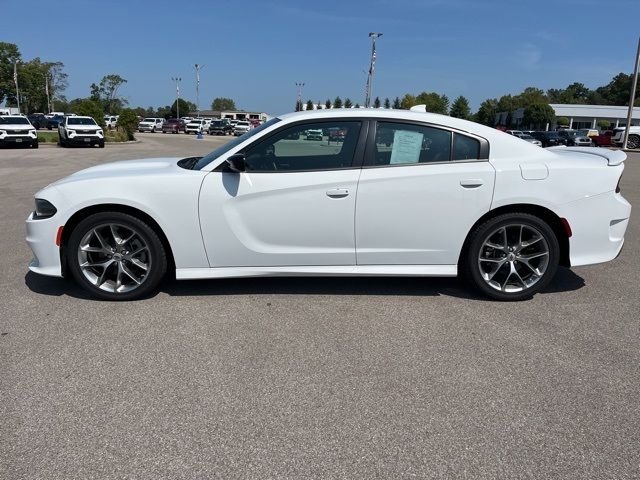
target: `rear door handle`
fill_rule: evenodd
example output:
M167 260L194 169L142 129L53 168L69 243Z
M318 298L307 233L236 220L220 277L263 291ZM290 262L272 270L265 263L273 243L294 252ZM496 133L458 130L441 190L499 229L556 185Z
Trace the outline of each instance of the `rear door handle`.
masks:
M484 183L482 179L464 179L460 181L460 185L465 188L477 188L483 185Z
M349 195L349 189L335 188L327 191L326 190L326 195L332 198L341 198L345 197Z

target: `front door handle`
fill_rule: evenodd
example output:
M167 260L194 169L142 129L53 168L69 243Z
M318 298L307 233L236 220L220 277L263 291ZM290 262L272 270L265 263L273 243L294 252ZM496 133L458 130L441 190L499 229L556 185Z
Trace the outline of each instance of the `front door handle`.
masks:
M477 188L483 185L484 183L482 179L464 179L460 181L460 185L465 188Z
M349 195L349 189L335 188L327 191L326 190L326 195L332 198L341 198L345 197Z

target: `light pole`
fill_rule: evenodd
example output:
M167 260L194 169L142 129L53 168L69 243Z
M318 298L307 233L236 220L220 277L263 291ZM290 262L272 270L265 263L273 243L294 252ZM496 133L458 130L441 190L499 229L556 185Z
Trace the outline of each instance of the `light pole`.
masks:
M179 82L181 82L181 77L171 77L172 81L176 82L176 118L180 119L179 112L179 101L180 97L179 86Z
M306 83L302 82L295 82L295 84L297 88L297 94L296 111L301 111L302 109L302 89Z
M195 64L194 66L196 73L196 99L197 115L199 119L200 117L199 102L199 96L200 74L200 70L205 66L200 64Z
M376 39L382 36L384 33L376 32L370 32L369 36L372 40L372 50L369 70L368 73L366 86L365 107L368 108L370 107L372 90L373 76L375 68L376 56Z
M623 142L623 149L627 148L629 133L631 124L635 98L635 92L637 87L639 70L640 66L640 37L638 43L638 47L635 62L634 72L632 82L630 97L630 101L628 111L627 119Z

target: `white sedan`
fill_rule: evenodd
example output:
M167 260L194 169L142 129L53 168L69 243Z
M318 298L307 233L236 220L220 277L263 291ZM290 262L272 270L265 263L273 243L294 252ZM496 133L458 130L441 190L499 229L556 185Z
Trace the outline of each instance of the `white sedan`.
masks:
M622 248L631 208L618 189L626 157L623 152L594 148L563 147L543 149L508 134L461 119L414 111L334 109L287 114L273 119L202 157L146 159L105 164L86 169L49 185L35 195L35 210L27 219L27 241L35 256L29 267L35 273L54 276L70 276L97 298L130 300L151 293L170 269L178 279L266 276L465 276L476 288L494 300L524 300L547 286L559 265L578 266L614 260ZM342 142L307 142L305 132L316 130L339 130L345 135Z

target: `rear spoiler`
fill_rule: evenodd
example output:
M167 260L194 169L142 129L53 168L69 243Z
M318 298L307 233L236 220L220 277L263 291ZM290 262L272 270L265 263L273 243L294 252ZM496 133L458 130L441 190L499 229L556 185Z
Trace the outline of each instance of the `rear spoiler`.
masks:
M547 148L547 150L556 151L560 153L565 152L574 152L598 156L607 160L608 165L613 166L622 164L627 158L627 156L625 152L621 150L610 150L602 148L584 147L573 147L557 146Z

